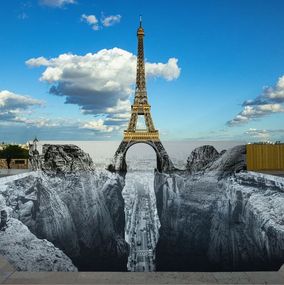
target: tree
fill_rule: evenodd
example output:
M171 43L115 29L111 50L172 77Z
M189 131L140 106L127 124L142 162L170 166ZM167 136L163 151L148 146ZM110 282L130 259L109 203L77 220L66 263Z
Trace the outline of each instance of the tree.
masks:
M28 150L22 148L17 145L9 145L6 147L1 151L0 152L0 158L5 159L6 159L6 161L8 169L10 169L10 164L12 159L26 159L29 157Z

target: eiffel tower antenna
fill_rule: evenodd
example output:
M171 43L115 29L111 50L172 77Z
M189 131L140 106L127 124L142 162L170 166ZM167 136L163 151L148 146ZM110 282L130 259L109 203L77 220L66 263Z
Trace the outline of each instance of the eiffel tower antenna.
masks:
M155 129L150 110L151 110L151 106L149 105L146 87L144 54L144 30L142 26L142 18L140 14L140 21L137 31L137 41L138 39L137 53L136 86L135 91L134 102L131 108L131 116L128 124L128 128L124 131L124 137L120 145L115 154L113 168L117 171L126 171L127 169L125 158L127 150L134 144L139 143L145 143L151 146L155 151L157 155L157 169L160 171L168 171L174 169L174 167L169 157L160 140L158 130ZM138 129L137 126L138 116L144 117L146 129Z

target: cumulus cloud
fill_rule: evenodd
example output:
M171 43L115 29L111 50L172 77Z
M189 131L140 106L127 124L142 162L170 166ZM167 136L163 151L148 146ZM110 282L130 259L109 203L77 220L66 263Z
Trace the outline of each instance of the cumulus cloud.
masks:
M96 118L92 120L84 120L65 118L49 118L36 114L34 108L44 105L43 101L27 96L16 94L6 90L0 91L0 118L1 134L4 134L9 137L18 137L15 133L16 131L27 139L30 139L31 134L40 134L47 138L54 138L59 136L59 139L74 138L74 132L85 138L91 139L93 135L104 137L110 133L115 134L121 132L121 128L125 125L125 115L118 113L123 110L125 103L120 103L114 108L109 110L110 116L109 118ZM34 62L35 66L38 62Z
M60 8L61 8L69 4L74 4L77 2L74 0L41 0L38 2L42 5L51 7Z
M14 93L7 90L2 90L4 91L0 91L0 106L1 110L10 109L26 109L31 106L37 105L41 105L42 103L41 101L28 96L19 95Z
M130 107L131 104L129 96L133 94L136 72L136 56L129 52L118 48L100 50L96 53L89 53L82 56L71 54L62 54L55 58L49 59L42 57L30 59L26 62L28 66L45 66L46 68L42 74L40 80L51 84L50 93L59 96L65 96L66 99L65 104L77 104L81 109L84 114L99 115L105 115L105 123L108 125L114 125L125 124L129 117ZM168 80L176 79L180 73L180 69L175 58L170 58L167 63L146 63L146 74L150 77L162 77Z
M118 128L119 127L110 126L106 125L103 119L97 119L99 120L95 120L83 123L80 128L87 129L100 132L112 132L113 130Z
M30 66L36 67L43 66L47 66L49 65L49 61L43 57L39 57L37 58L33 58L27 61L26 63Z
M121 15L117 14L119 15L112 15L105 17L104 16L101 20L103 26L105 27L109 27L114 25L120 22L121 18Z
M227 123L228 126L233 126L248 122L252 119L254 119L269 115L275 113L283 113L284 109L282 105L280 104L262 104L264 105L249 106L245 106L243 110L236 117L229 121Z
M261 105L265 104L278 103L283 103L284 101L284 76L281 76L274 87L270 87L264 88L263 93L259 96L256 98L252 100L247 100L241 105L246 106Z
M7 90L4 90L0 91L0 119L4 121L10 121L17 120L18 116L24 112L35 106L39 106L43 105L43 102L39 100L33 98L29 96L19 95L14 93Z
M226 123L229 126L233 126L248 122L252 119L258 118L269 115L275 113L284 113L284 108L282 103L284 103L284 76L281 76L274 87L268 87L264 89L263 93L259 96L252 100L248 100L244 101L242 105L244 108L236 117Z
M148 76L152 76L154 77L158 76L163 77L167 80L172 80L178 78L180 74L180 67L179 69L177 62L179 61L175 58L170 58L166 64L160 63L150 63L152 64L146 63L146 73Z
M99 22L95 15L90 15L82 14L81 19L81 20L85 22L91 26L93 30L99 30Z

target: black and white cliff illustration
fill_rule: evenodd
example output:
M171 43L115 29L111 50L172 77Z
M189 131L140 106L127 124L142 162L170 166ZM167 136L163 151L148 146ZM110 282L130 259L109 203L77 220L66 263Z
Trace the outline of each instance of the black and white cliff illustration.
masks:
M41 155L37 152L31 158L32 171L13 177L0 178L0 254L5 256L18 270L47 271L103 271L227 271L250 270L277 270L284 262L284 178L255 172L246 171L246 148L242 145L218 152L213 146L207 145L196 148L184 160L186 164L183 170L176 170L169 173L136 171L122 175L97 168L88 154L75 145L51 145L45 144ZM150 162L145 160L144 165L148 166Z
M203 271L264 270L278 270L284 261L284 179L280 177L244 171L245 167L245 146L238 146L220 154L212 147L206 146L194 150L187 161L187 173L169 174L155 173L155 188L157 203L157 208L161 224L159 231L160 235L156 250L157 264L157 270L168 271Z
M124 201L121 193L125 182L118 175L96 170L90 157L75 145L45 145L42 157L37 156L31 158L41 161L33 161L33 165L40 165L41 168L20 179L1 184L0 196L4 204L3 208L8 212L8 229L13 226L13 220L17 221L17 225L24 227L28 235L33 235L33 239L46 239L52 244L54 248L50 258L54 258L58 255L56 251L60 252L60 255L69 261L68 267L60 269L69 270L76 267L80 270L103 270L122 271L126 270L128 251L128 245L124 239L125 220L124 215ZM1 245L0 254L6 255L11 262L20 268L18 257L7 254ZM38 249L40 255L45 255L44 247L41 243L42 252ZM1 233L3 238L10 233L6 230ZM45 270L59 270L59 267L49 268ZM36 263L32 269L38 269ZM75 266L70 262L70 258Z

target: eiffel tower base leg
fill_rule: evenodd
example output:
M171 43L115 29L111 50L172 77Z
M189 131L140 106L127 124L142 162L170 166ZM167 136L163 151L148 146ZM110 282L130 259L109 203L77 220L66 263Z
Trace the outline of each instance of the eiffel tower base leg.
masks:
M119 146L115 154L113 164L109 165L108 170L115 172L127 172L126 155L127 152L129 148L135 144L140 143L145 143L149 145L153 148L156 153L157 161L157 170L160 172L170 172L174 170L176 170L166 151L164 147L161 142L162 141L157 140L153 141L152 140L140 141L129 141L123 140Z

